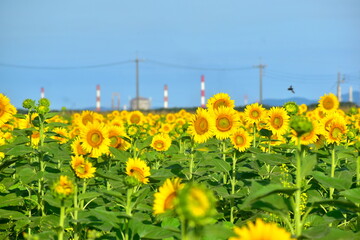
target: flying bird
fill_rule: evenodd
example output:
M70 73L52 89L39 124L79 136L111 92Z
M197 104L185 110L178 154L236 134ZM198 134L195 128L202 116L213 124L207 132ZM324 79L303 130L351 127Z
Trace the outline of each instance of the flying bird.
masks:
M293 93L295 93L293 88L291 84L290 87L287 89Z

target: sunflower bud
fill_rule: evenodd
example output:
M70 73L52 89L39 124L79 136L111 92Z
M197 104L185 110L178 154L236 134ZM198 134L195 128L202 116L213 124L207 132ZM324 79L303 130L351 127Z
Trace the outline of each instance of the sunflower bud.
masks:
M290 116L291 115L296 115L299 111L299 106L294 102L288 102L283 105L283 106Z
M313 128L312 122L305 117L295 116L293 116L291 121L290 122L290 127L297 133L297 137L301 137L304 134L310 132Z
M40 114L45 114L49 112L50 110L48 106L40 105L39 107L38 105L37 112Z
M46 98L41 98L38 102L40 106L42 106L49 107L50 105L50 101Z
M125 176L124 182L127 187L130 188L134 187L140 184L140 181L136 178L132 176L127 176L126 178Z
M349 110L349 114L352 115L354 115L358 113L358 109L355 107L351 107Z
M190 224L195 225L204 225L208 224L213 221L212 217L216 214L215 203L216 205L216 200L213 193L208 189L204 186L196 183L191 183L186 185L183 189L179 191L179 195L176 199L175 206L176 212L182 217L189 220Z
M56 196L60 198L65 198L73 194L74 190L74 185L72 181L66 176L60 176L60 180L53 184L53 191Z
M35 101L31 99L25 99L23 102L22 106L24 107L22 108L29 109L34 108L35 106Z

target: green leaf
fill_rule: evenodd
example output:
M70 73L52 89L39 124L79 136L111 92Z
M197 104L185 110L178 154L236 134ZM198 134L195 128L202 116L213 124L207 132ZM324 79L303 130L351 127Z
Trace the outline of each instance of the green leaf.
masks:
M59 114L59 112L50 112L45 114L45 119L49 119Z
M317 163L317 160L316 155L307 155L306 157L302 159L301 175L302 179L311 174L313 169Z
M113 147L109 147L110 151L115 157L114 161L115 160L119 160L125 162L126 162L126 161L130 156L131 158L131 154L129 152L123 151L120 150Z
M323 237L317 239L320 240L350 240L359 239L359 233L356 234L351 231L346 231L335 228L330 228L330 230L328 234Z
M79 201L80 200L87 199L92 198L90 199L95 198L101 195L101 193L97 192L85 192L87 193L83 193L78 196Z
M175 235L173 231L156 226L144 224L140 222L135 219L131 219L129 223L130 228L136 233L140 236L141 239L145 238L146 239L162 239L171 237Z
M353 203L360 204L360 188L356 188L347 190L341 192L340 194L344 196L349 200L353 202Z
M216 167L214 168L216 171L223 172L229 172L231 169L231 167L229 163L224 161L221 159L212 158L207 161L207 164Z
M278 165L286 163L290 162L289 161L285 156L278 154L259 153L257 153L255 157L257 159L262 162L272 165Z
M102 207L98 207L100 208L93 209L92 212L94 216L98 218L98 219L108 223L114 227L117 228L119 228L119 220L117 217L117 216L116 212L104 210L106 209Z
M318 171L314 171L312 175L315 179L325 187L331 188L330 187L340 190L344 190L350 188L351 184L351 179L349 180L340 177L340 176L332 178L332 177L327 176L323 173Z
M24 202L24 201L22 197L18 196L14 193L12 193L4 196L0 196L0 208L4 207L13 206L22 206Z
M214 225L208 225L204 227L204 237L201 239L208 240L220 240L227 239L232 236L234 236L234 234L233 230L230 229L222 224L218 224Z
M6 152L4 153L7 155L11 155L16 157L17 156L23 156L29 153L34 152L34 148L33 150L31 147L23 145L18 145L16 146L15 146Z
M14 211L10 210L0 209L0 219L17 219L26 218L26 216L22 213L18 211Z
M40 172L36 173L34 170L34 169L26 167L27 168L23 168L18 171L17 174L22 182L23 184L27 184L37 180L40 179L43 174Z

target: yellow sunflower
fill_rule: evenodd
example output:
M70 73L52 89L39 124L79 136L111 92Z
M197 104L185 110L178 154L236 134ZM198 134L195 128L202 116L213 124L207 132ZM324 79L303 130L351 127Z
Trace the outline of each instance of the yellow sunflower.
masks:
M211 111L218 109L221 106L230 108L234 108L235 107L234 100L231 100L229 95L225 93L220 93L216 94L209 99L208 98L207 105L206 105L210 112Z
M175 201L174 201L177 195L179 190L181 190L184 186L185 185L181 183L181 178L177 178L173 179L166 179L166 180L163 185L159 188L159 191L154 194L154 199L153 210L155 215L163 213L174 208Z
M121 137L128 137L123 129L119 127L112 125L114 126L109 126L108 131L109 129L109 132L110 146L118 149L121 150L125 151L130 148L131 144Z
M72 141L71 147L73 154L78 155L85 155L88 153L83 149L80 137L76 137L73 142Z
M265 108L261 107L263 106L256 103L252 103L254 104L247 105L244 111L244 117L246 121L252 123L256 123L263 119L265 116Z
M171 139L169 135L164 133L160 133L154 136L150 145L151 147L157 151L167 151L171 145Z
M0 126L4 124L11 119L14 114L16 114L17 111L15 107L10 103L10 99L4 95L0 93Z
M168 123L162 123L160 128L159 131L160 132L164 133L168 133L171 132L172 128L173 130L174 124Z
M285 109L281 107L272 107L268 112L267 126L269 130L270 130L275 134L281 135L287 132L289 128L289 117Z
M235 226L234 231L237 236L233 237L230 237L229 240L289 240L294 239L290 236L292 235L284 229L277 226L276 223L265 223L260 219L256 219L256 223L250 222L248 222L247 225L240 228Z
M68 137L69 133L68 132L65 128L57 127L58 128L53 128L55 129L51 130L57 134L57 137L56 135L51 137L53 139L58 140L60 144L63 144L67 142L68 141Z
M302 104L300 105L299 106L299 114L305 114L307 112L308 108L306 104Z
M196 112L190 121L190 124L188 128L188 131L191 136L193 136L195 142L200 143L206 142L206 141L214 135L215 125L214 126L214 121L212 121L212 117L208 112L207 110L202 108L198 108Z
M231 136L238 128L240 124L239 118L236 110L235 110L231 108L221 106L217 109L215 109L212 115L215 125L214 132L217 139L222 140L227 138Z
M129 158L126 164L126 173L128 176L132 176L136 178L138 181L143 183L146 184L150 181L149 180L147 177L150 176L150 169L147 165L145 161L141 160L138 158Z
M171 123L175 122L176 118L175 114L173 113L170 113L166 114L166 118L165 116L166 122Z
M102 155L102 154L106 154L109 153L109 148L110 142L109 135L107 127L103 124L96 121L93 123L89 123L85 126L81 128L81 140L83 149L87 152L91 154L92 157L96 158Z
M144 120L144 114L142 112L138 111L133 111L127 114L128 122L130 124L142 124L142 123Z
M60 176L60 177L59 181L55 183L53 188L54 188L55 193L60 195L60 196L64 197L68 196L74 192L74 185L72 181L67 178L69 177L65 176Z
M91 165L93 164L89 162L84 159L82 155L79 156L75 155L77 156L71 156L71 166L75 173L79 178L90 178L94 177L94 174L96 170L96 168Z
M249 135L247 131L246 132L243 128L239 128L230 138L233 145L238 151L243 152L250 147L252 140L252 136Z
M39 131L34 130L34 132L33 130L31 136L29 136L30 138L30 144L33 148L37 148L40 142L40 135Z
M330 143L334 143L338 144L343 140L346 138L347 128L346 123L344 119L340 117L333 119L331 123L327 128L326 130L327 130L325 134L324 133L327 142Z
M339 105L339 103L338 98L332 93L328 93L330 94L326 94L321 97L320 97L319 101L319 105L318 105L321 110L325 112L330 112L335 110L338 109Z

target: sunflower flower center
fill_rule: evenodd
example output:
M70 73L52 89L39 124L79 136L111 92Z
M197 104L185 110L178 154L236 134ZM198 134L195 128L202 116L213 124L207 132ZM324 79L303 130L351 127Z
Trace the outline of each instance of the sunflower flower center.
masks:
M90 131L88 135L88 140L89 144L93 147L97 147L100 146L103 140L103 136L102 136L101 132L100 132L96 130L94 131Z
M87 115L85 115L82 119L82 123L85 125L90 122L93 122L93 117L89 114Z
M274 116L273 123L273 127L278 129L279 128L283 125L283 119L281 117L277 116L275 118Z
M109 138L110 140L110 145L111 147L115 147L116 148L118 144L119 140L118 142L118 137L114 136L113 136Z
M164 147L164 143L165 142L159 140L155 141L154 145L156 149L163 149Z
M200 118L196 121L195 128L195 129L198 134L202 134L206 133L209 129L208 128L208 121L204 118Z
M326 98L323 103L323 105L324 109L329 110L333 109L334 107L334 103L332 99L330 98Z
M169 196L168 195L164 202L164 210L173 209L174 207L174 201L173 201L176 196L176 192L172 192Z
M225 116L224 116L217 118L217 127L219 130L224 132L229 130L232 126L232 123L230 119Z
M136 167L132 167L134 168L130 169L131 176L133 176L139 180L140 181L142 181L144 178L144 174L142 169Z
M227 107L226 101L222 99L218 99L220 100L215 101L213 105L213 108L216 109L217 109L221 106Z
M331 136L335 139L341 138L342 132L342 130L340 128L336 127L334 128L333 129L331 133Z
M251 110L250 116L255 119L257 119L260 115L260 114L257 110L253 110L252 112Z
M235 139L236 145L243 145L245 141L244 137L241 135L237 135Z
M131 122L136 124L140 122L140 117L137 115L135 114L131 116L130 120Z

